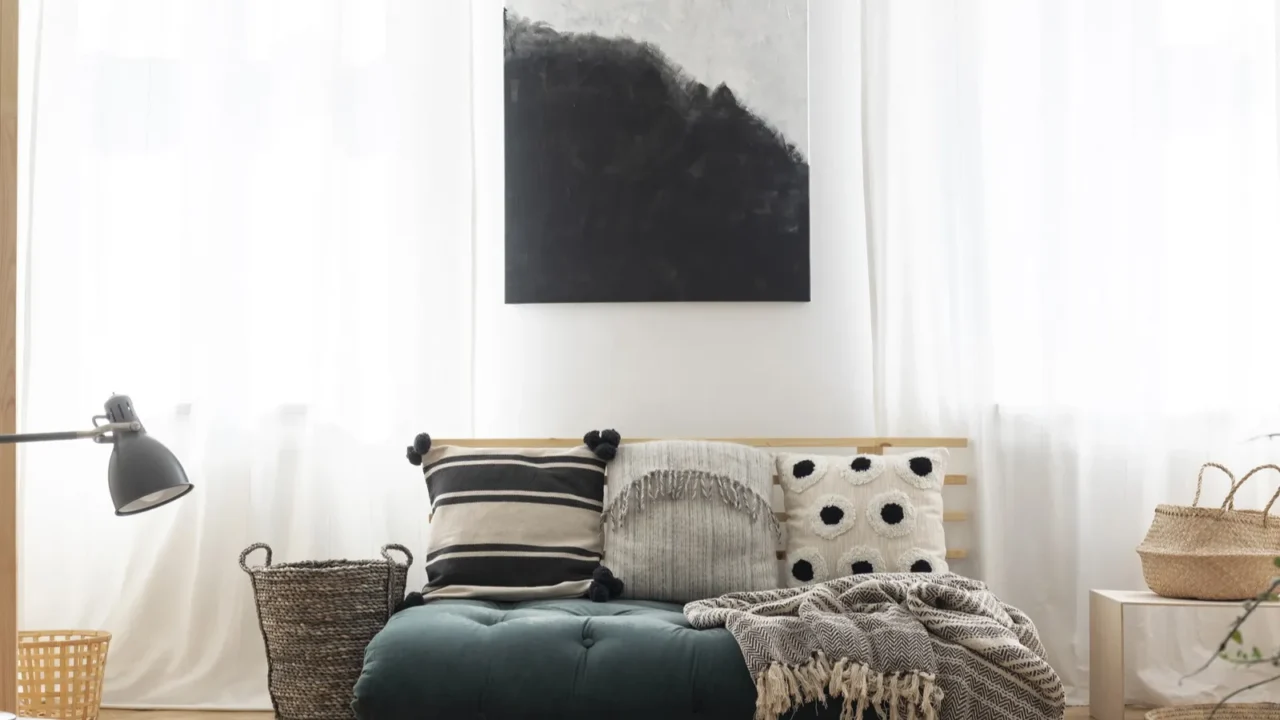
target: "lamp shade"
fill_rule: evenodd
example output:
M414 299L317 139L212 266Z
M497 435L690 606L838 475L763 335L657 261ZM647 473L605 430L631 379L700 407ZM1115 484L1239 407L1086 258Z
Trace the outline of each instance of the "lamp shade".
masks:
M145 430L115 432L113 451L109 459L108 474L109 487L117 515L132 515L164 505L183 496L193 489L180 462L163 444L146 434ZM107 416L112 422L138 422L128 396L113 396L106 404Z
M193 489L179 461L163 444L143 432L118 434L109 462L108 477L110 491L117 515L129 515L158 507L179 498Z

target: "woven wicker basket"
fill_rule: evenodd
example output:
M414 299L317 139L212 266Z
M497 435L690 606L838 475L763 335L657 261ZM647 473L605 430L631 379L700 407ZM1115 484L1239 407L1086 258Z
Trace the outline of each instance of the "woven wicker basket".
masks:
M1212 716L1212 720L1280 720L1280 705L1269 703L1243 703L1241 704L1225 704L1220 706L1212 704L1193 705L1156 709L1145 714L1146 720L1209 720Z
M271 565L271 548L264 544L253 544L242 552L239 563L251 579L268 661L268 687L277 719L286 720L344 720L355 717L351 707L354 685L362 670L365 648L403 598L408 568L412 563L412 555L404 546L392 544L382 547L382 561L309 561ZM248 555L259 548L266 551L265 564L253 568L247 564ZM403 553L407 561L398 564L389 553L390 549Z
M20 717L61 718L65 720L92 720L99 715L105 667L111 634L107 632L86 630L46 630L42 631L21 631L19 635L17 665L18 669L18 713Z
M1279 490L1263 510L1237 510L1234 506L1235 494L1254 474L1264 469L1280 470L1277 465L1265 465L1252 469L1238 483L1227 469L1213 462L1201 467L1193 506L1158 505L1154 520L1139 549L1145 580L1152 591L1165 597L1225 601L1238 601L1254 598L1268 587L1276 572L1273 558L1280 557L1280 517L1269 516L1270 510L1280 496ZM1219 508L1198 507L1205 470L1212 467L1225 472L1233 481L1232 488Z

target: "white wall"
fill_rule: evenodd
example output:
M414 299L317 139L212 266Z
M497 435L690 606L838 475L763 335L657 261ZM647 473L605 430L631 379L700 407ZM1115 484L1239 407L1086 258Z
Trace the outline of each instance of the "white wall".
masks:
M873 434L872 399L856 389L871 387L870 297L863 218L861 153L858 132L860 71L856 45L841 34L858 25L857 6L838 0L810 0L811 303L503 305L503 179L501 0L480 0L473 5L476 159L475 435L479 437L577 436L592 428L615 427L625 436L824 436Z

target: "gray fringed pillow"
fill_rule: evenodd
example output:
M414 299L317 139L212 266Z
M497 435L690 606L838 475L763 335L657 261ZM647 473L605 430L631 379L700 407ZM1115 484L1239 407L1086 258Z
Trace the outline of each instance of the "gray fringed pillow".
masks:
M732 592L772 589L779 585L775 551L779 528L771 507L773 456L751 447L737 444L689 441L662 441L622 445L607 469L607 498L603 517L606 556L604 562L625 585L624 597L682 603Z

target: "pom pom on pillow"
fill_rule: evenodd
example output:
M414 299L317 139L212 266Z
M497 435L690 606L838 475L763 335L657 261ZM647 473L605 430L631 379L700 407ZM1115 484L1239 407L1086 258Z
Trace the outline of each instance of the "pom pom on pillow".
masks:
M621 435L614 429L607 429L602 431L590 431L584 438L584 442L591 451L599 458L607 462L613 460L616 456L618 447L621 442Z
M599 566L593 572L593 578L588 590L588 596L594 602L606 602L611 599L620 597L625 587L624 582L615 577L611 571L605 566Z
M427 454L431 447L431 437L426 433L420 433L414 437L413 445L406 447L406 457L411 464L417 466L421 466L423 456Z

